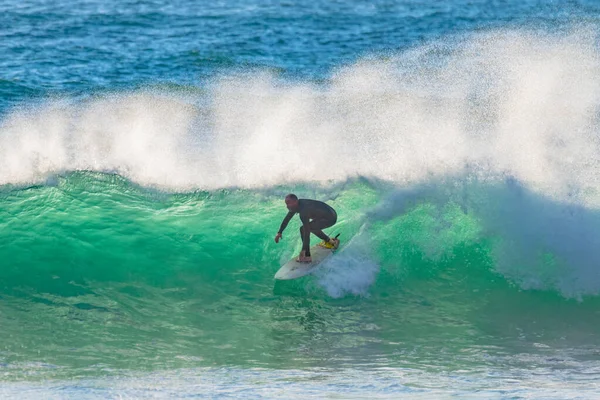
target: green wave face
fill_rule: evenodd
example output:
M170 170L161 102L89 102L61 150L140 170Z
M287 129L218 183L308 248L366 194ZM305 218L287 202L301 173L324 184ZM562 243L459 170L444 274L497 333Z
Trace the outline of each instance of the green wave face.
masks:
M420 366L431 360L431 368L461 368L462 364L485 363L485 357L561 348L598 347L598 303L590 275L577 284L561 259L561 249L531 243L533 258L522 252L520 266L503 257L510 250L508 233L473 202L457 202L457 196L431 196L426 190L404 197L391 187L359 179L329 187L301 185L254 190L233 190L172 194L140 188L116 175L80 172L57 178L52 184L26 188L5 188L0 194L0 319L4 333L0 337L0 361L16 366L8 377L42 372L42 376L126 368L146 370L178 367L234 365L245 367L289 368L352 365ZM339 212L339 223L330 231L342 234L342 248L315 275L293 281L273 281L277 268L300 250L297 218L290 224L278 246L272 240L286 211L282 199L288 191L329 202ZM570 280L570 292L556 282Z

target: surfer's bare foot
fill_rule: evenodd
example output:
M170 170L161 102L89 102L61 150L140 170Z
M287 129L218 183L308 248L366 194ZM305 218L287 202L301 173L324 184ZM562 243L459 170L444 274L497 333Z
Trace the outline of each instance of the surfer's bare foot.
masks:
M305 256L305 252L303 251L302 251L296 261L302 263L311 263L312 261L312 260L311 256Z
M339 239L334 238L330 238L330 242L333 246L335 250L336 249L339 247L340 241Z

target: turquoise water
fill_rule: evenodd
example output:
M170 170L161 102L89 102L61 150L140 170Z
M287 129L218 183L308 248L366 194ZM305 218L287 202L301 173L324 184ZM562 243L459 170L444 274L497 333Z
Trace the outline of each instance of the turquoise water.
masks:
M597 6L594 2L446 2L283 2L230 1L201 6L190 2L87 2L79 4L26 1L1 3L0 158L0 397L9 398L285 397L290 398L596 398L600 389L600 298L600 204L598 120L600 93ZM293 220L279 245L272 241L286 211L282 198L289 192L327 202L337 210L341 249L312 276L293 281L273 281L277 268L300 251L299 220Z

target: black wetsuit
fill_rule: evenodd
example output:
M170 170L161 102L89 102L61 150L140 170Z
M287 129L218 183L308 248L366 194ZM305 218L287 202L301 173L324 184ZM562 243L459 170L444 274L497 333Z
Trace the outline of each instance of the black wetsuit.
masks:
M281 234L288 224L294 214L298 213L303 225L300 229L300 232L303 243L303 250L306 256L310 256L310 232L327 242L331 239L321 230L333 226L337 220L337 213L332 207L321 201L305 199L298 199L298 210L288 212L280 227L279 232Z

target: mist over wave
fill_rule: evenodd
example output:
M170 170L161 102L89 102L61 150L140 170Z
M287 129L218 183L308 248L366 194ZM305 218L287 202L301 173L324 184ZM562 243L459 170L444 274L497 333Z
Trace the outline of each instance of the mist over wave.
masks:
M0 129L0 184L38 182L50 174L73 170L114 171L141 184L174 190L211 189L234 186L248 188L303 181L316 182L343 181L352 176L364 176L401 184L418 184L437 177L474 175L493 179L511 176L528 187L562 199L577 197L582 203L597 203L599 156L597 109L600 92L600 62L591 31L574 30L572 34L554 35L523 31L500 31L423 46L387 59L366 59L336 71L325 84L282 81L264 71L225 77L212 83L204 91L182 94L154 91L116 94L84 100L49 101L44 105L16 110L5 116Z

